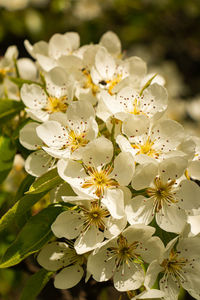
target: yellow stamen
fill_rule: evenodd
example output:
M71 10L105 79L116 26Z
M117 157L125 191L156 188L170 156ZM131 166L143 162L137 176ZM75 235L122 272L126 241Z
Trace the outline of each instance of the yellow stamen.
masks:
M175 199L174 192L173 192L175 180L172 180L167 183L163 183L160 178L161 177L156 177L154 181L154 187L152 188L148 188L146 191L149 196L154 198L154 208L155 212L159 212L162 208L164 202L165 202L169 205L179 202Z
M85 138L86 134L85 131L83 134L83 132L79 134L77 134L72 130L71 130L68 137L68 143L62 148L64 149L70 146L71 147L71 151L73 152L79 148L82 147L86 146L89 141Z
M119 183L114 179L109 176L113 169L111 166L107 166L109 167L103 168L99 171L95 168L88 168L88 170L87 170L90 176L90 179L86 180L85 182L82 186L82 188L87 188L92 187L92 186L96 188L95 194L99 197L103 195L105 187L106 188L118 187L119 185Z
M59 112L66 112L68 106L66 102L67 98L66 96L59 98L49 96L48 98L48 102L47 106L45 110L46 110L50 113Z
M85 88L91 88L93 95L97 95L95 94L99 91L99 87L93 83L92 78L89 71L87 69L83 69L82 71L83 73L86 77L86 81L84 87Z

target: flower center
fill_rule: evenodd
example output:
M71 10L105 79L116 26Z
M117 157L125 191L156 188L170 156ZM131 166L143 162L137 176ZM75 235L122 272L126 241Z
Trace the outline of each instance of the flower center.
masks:
M88 209L81 207L81 209L83 212L85 220L84 223L84 231L86 231L89 227L93 225L98 228L102 230L104 230L105 226L104 219L109 216L110 216L110 214L107 210L102 208L97 202L92 202L90 208Z
M50 114L56 112L66 112L67 108L67 106L68 106L66 102L67 98L66 96L59 98L49 96L48 98L48 102L46 108L46 109Z
M134 144L130 145L135 149L138 149L138 153L137 151L136 155L141 154L145 154L151 157L153 157L158 158L158 157L160 153L153 148L154 142L150 140L149 136L144 144Z
M83 73L86 77L86 81L84 85L84 88L91 88L93 95L95 96L98 91L99 91L99 87L93 83L92 78L89 71L87 69L83 69L82 71Z
M134 243L128 244L128 243L127 239L121 234L118 239L117 241L118 247L111 247L107 249L107 256L110 258L108 259L115 258L116 264L117 269L125 263L129 266L129 263L134 261L135 262L140 263L141 261L140 255L135 252L137 251L135 251L140 244L138 241L132 242Z
M164 272L166 276L171 275L175 277L176 279L180 280L184 280L182 274L181 275L182 269L186 264L187 263L187 259L180 257L178 257L178 253L175 252L173 248L170 253L169 258L164 260L161 265L164 269Z
M65 145L65 149L66 147L71 146L71 151L73 152L79 148L82 147L86 146L89 141L85 138L86 134L85 132L79 133L81 134L77 134L72 130L71 130L68 137L68 142L66 146Z
M113 95L113 92L112 91L115 86L122 80L122 74L117 74L117 76L111 80L107 80L106 83L107 83L109 87L108 86L108 91L110 95Z
M100 169L102 170L98 170L95 168L88 167L87 171L90 176L90 178L84 181L86 182L82 185L82 188L86 188L93 187L95 188L95 193L97 196L98 197L102 196L104 192L104 189L107 188L118 187L119 185L119 183L114 179L110 177L110 175L113 169L111 166L107 166L107 167Z
M173 205L172 204L177 202L174 195L174 186L175 180L172 180L167 183L163 183L160 178L161 177L156 177L154 180L154 187L152 188L148 188L146 191L148 195L154 199L154 210L155 212L159 212L162 208L163 204L165 203L169 205Z

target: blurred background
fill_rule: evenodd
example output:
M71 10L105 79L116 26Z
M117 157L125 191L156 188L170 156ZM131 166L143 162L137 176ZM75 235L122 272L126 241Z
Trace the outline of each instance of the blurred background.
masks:
M163 76L169 95L170 101L168 113L169 117L181 122L190 135L200 135L200 0L0 0L0 56L3 56L8 46L17 45L21 57L29 57L23 43L26 38L32 43L42 40L48 41L54 33L64 33L68 31L77 31L81 38L81 45L92 42L97 43L104 32L111 30L118 35L122 43L124 57L134 55L142 57L148 64L149 73L157 73ZM107 300L111 297L117 300L127 299L125 294L121 297L108 283L96 284L92 280L85 286L84 282L80 282L79 286L68 291L55 290L51 281L37 299L82 300L89 299ZM11 300L20 299L20 293L29 275L34 273L39 268L29 259L16 267L5 270L0 270L0 300ZM14 194L25 175L23 169L23 161L19 155L15 160L14 167L4 184L0 186L0 207L2 215L14 201ZM4 240L0 247L0 257L13 239L16 233L14 228L3 237L0 236L0 240ZM36 212L46 205L44 198L34 210ZM188 295L182 292L180 299L193 299Z

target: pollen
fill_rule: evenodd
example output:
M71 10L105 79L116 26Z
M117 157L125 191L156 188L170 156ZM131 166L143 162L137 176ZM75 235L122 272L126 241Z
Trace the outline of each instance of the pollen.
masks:
M111 177L111 173L113 169L111 166L107 166L107 167L100 169L102 170L98 170L95 168L90 168L90 166L87 170L90 177L90 178L86 180L82 186L82 188L88 188L92 187L95 188L95 193L97 197L99 197L103 196L104 190L106 188L115 188L119 186L119 184L116 180Z
M182 273L182 268L186 265L187 261L187 260L181 257L178 257L178 253L173 249L171 251L168 259L165 259L161 265L164 269L164 272L166 276L171 275L175 277L176 279L180 280L184 279L182 277L181 271Z
M121 234L118 239L117 242L117 247L112 247L108 248L107 252L107 256L110 258L115 258L116 266L116 268L120 268L123 264L127 264L129 267L129 265L131 262L140 263L142 262L141 258L139 254L137 254L137 248L142 245L137 241L133 242L134 243L129 244L126 238Z
M110 214L107 210L103 208L95 201L96 202L92 202L89 208L90 209L87 209L83 207L81 207L82 213L83 211L84 223L84 227L83 231L85 231L92 225L101 230L104 230L105 228L105 218L109 217L110 215Z
M91 88L92 92L93 95L95 96L99 90L99 87L96 85L94 83L91 76L89 71L87 69L83 69L82 71L83 73L86 77L86 81L84 87L85 88Z
M148 195L154 199L154 210L155 212L159 212L161 210L164 203L171 205L178 202L175 197L174 190L174 188L175 180L172 180L166 183L163 183L160 178L161 177L156 177L154 181L154 187L152 188L148 188L146 191Z
M72 130L71 130L68 137L68 142L66 146L65 147L65 148L71 146L71 151L73 152L79 148L82 147L86 146L89 141L86 138L86 133L84 133L86 132L77 134Z
M45 110L47 110L50 114L56 112L66 112L68 106L66 102L67 98L66 96L59 98L54 97L50 96L48 98L48 102Z
M132 146L134 149L138 149L137 155L141 154L145 154L151 157L158 158L158 157L160 153L153 148L154 142L148 137L145 143L141 144L132 144Z
M114 79L110 80L107 80L106 82L108 85L109 86L108 91L110 95L113 95L113 92L112 91L115 86L122 80L122 74L117 74L117 75Z

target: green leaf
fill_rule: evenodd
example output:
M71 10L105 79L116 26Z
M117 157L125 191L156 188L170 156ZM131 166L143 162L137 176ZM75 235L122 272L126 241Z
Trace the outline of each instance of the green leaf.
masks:
M48 192L59 184L63 182L63 180L58 176L56 168L39 177L34 183L31 187L32 187L33 191L28 193L16 202L7 212L0 220L0 232L4 230L10 226L10 225L15 226L20 226L24 223L24 219L26 219L27 213L33 205L37 202Z
M153 80L153 79L158 75L156 74L154 75L149 79L140 92L140 97L142 95L145 89L149 87L149 86Z
M3 123L11 118L17 114L24 108L24 104L21 102L13 100L7 99L0 99L0 123Z
M15 196L15 202L21 198L22 196L23 198L25 191L26 193L28 189L35 179L34 177L28 174L21 183L19 187Z
M26 195L19 200L1 217L0 222L0 232L4 231L6 229L11 225L14 227L17 226L17 227L21 227L21 224L23 224L25 219L26 219L27 213L33 205L41 199L46 193L46 192L35 195Z
M54 273L55 272L44 270L46 269L42 269L36 273L29 278L23 290L20 300L27 300L27 299L31 300L35 300L36 298L45 286L50 279Z
M9 79L14 83L20 88L21 88L23 84L34 84L42 86L42 84L34 81L23 79L22 78L10 77Z
M4 255L0 264L0 268L5 268L10 267L17 264L31 254L36 252L54 236L51 230L51 225L55 220L58 215L68 208L59 205L57 206L50 206L41 211L36 215L31 217L22 229L18 235L16 239L7 250Z
M36 194L49 190L53 188L57 185L59 185L64 182L58 174L57 172L57 168L54 168L41 176L35 180L35 181L31 186L27 194Z
M5 180L12 167L13 163L14 155L15 157L16 148L15 146L9 137L1 136L0 137L0 183Z

